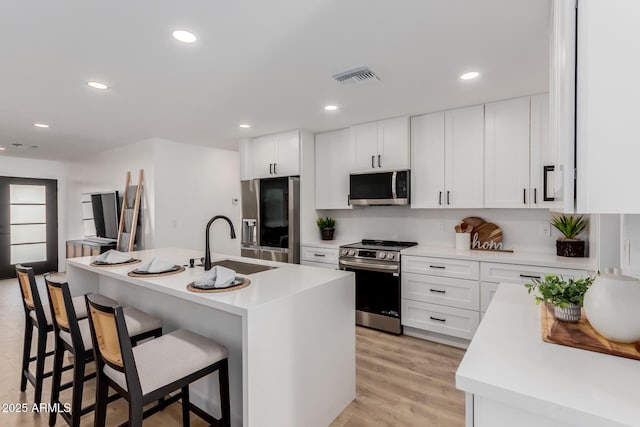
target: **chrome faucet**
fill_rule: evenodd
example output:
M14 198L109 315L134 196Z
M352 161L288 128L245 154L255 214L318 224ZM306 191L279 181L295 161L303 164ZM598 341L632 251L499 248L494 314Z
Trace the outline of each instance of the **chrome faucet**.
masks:
M217 215L210 219L206 226L205 241L205 249L204 270L207 271L212 268L211 262L210 243L210 230L212 223L218 219L223 219L229 224L230 228L230 235L231 239L235 239L236 235L234 227L231 220L227 216Z

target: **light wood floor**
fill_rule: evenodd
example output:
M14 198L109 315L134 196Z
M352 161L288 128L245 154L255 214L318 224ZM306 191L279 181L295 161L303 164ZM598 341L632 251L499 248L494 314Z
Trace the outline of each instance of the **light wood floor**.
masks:
M455 427L464 425L464 395L454 387L454 374L463 355L463 350L404 336L395 336L363 328L357 328L357 397L330 426L333 427L434 427L438 426ZM24 315L16 280L0 280L0 323L3 327L0 337L0 346L3 362L0 366L0 418L0 427L44 427L48 425L48 413L4 413L5 404L20 403L32 403L34 389L29 384L25 393L19 392L19 376L24 323ZM145 420L145 426L182 426L180 405L174 405ZM115 426L127 420L127 407L123 399L108 405L107 426ZM85 404L93 400L95 391L93 380L85 385ZM44 384L43 401L48 403L50 392L50 380L46 379ZM81 426L86 427L93 426L93 416L89 414L83 417ZM197 427L207 425L192 414L192 426ZM69 389L62 394L62 400L71 398ZM66 426L65 422L59 419L56 426ZM70 379L68 371L62 380Z

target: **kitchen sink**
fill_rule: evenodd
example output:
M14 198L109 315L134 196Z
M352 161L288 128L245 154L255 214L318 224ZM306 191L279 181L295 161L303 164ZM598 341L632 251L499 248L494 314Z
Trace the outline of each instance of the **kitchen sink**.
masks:
M231 260L212 261L212 266L217 266L217 265L234 270L236 273L245 275L257 273L269 270L278 268L279 267L266 266L268 265L255 264L237 261Z

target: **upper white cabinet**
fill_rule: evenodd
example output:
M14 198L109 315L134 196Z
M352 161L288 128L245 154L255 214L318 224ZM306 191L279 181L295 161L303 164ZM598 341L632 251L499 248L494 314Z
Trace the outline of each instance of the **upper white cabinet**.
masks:
M351 136L355 154L355 161L353 167L354 171L366 171L400 169L408 169L410 164L409 123L408 116L357 125L351 127Z
M447 111L445 113L445 185L446 189L443 203L452 208L483 208L483 172L484 168L483 151L484 105L476 106Z
M415 208L434 208L438 207L459 208L479 208L483 207L483 105L414 117L411 120L411 160L412 180L411 184L412 198L411 206Z
M256 138L250 141L245 152L251 157L252 171L253 178L264 178L284 176L299 175L300 171L300 135L299 131L293 131L274 135L270 135Z
M529 184L529 149L530 97L525 97L498 102L485 104L485 208L515 208L528 207L530 198L533 202L533 196Z
M321 133L315 135L315 197L315 209L346 209L351 208L348 201L349 189L349 173L353 166L354 155L353 150L353 141L349 128L340 130Z
M553 161L554 151L551 146L549 136L549 94L542 94L486 104L485 109L485 208L524 208L551 207L553 203L554 165Z

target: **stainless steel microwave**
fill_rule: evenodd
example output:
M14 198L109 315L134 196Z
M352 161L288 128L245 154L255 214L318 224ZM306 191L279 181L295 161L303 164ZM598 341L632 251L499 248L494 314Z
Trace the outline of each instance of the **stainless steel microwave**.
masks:
M349 200L351 205L409 205L410 201L410 170L400 170L398 171L380 172L370 173L350 174L349 189Z

